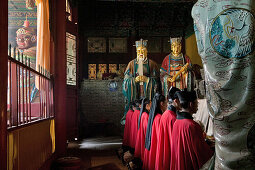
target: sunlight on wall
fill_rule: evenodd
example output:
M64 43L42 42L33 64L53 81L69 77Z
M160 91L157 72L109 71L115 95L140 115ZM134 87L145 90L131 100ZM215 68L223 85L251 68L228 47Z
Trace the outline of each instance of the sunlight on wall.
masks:
M197 46L195 34L192 34L192 35L185 39L185 47L186 55L190 57L192 64L197 64L201 66L202 66L202 62L200 56L199 57Z

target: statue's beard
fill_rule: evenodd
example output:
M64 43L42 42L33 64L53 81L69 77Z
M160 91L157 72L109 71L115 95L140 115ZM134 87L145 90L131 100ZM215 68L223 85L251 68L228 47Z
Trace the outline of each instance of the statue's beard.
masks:
M138 62L141 58L144 62L145 61L147 60L147 57L144 55L141 55L137 57Z

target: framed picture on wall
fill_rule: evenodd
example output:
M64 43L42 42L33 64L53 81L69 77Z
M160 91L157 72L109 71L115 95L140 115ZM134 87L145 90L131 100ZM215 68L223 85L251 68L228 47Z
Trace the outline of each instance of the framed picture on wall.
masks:
M98 64L98 70L97 75L97 79L100 79L101 80L104 73L107 73L107 64Z
M70 85L76 85L76 36L71 34L67 32L66 33L66 49L67 71L67 77L66 75L67 80L67 84Z
M107 71L107 64L100 64L98 65L99 67L99 72L104 73L108 72Z
M105 38L97 37L89 37L88 40L88 53L106 53L106 40Z
M109 64L109 73L116 73L117 71L117 64Z
M119 70L124 73L126 69L127 65L128 64L119 64Z
M94 80L98 77L96 77L97 75L96 68L96 64L88 64L88 73L89 75L88 76L90 80Z
M127 51L127 38L109 38L109 53L126 53Z

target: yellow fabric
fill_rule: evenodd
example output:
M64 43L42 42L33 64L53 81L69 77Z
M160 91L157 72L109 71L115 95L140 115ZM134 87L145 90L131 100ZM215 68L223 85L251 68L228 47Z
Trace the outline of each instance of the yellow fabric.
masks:
M52 153L56 152L55 151L55 120L53 120L55 119L51 120L50 125L50 133L52 144Z
M36 64L36 68L38 72L39 70L39 65L48 71L50 71L50 38L49 19L49 4L48 0L36 0L37 8L37 39ZM36 82L36 87L38 88L39 86L38 79Z
M188 55L190 59L192 64L197 64L201 66L202 66L202 63L201 58L198 53L198 52L195 34L192 35L185 39L185 50L187 57Z
M8 153L7 160L8 170L13 170L18 169L18 140L18 132L14 131L15 132L11 132L8 134L7 141L7 145Z
M8 170L36 170L40 168L46 160L48 160L52 154L55 150L55 120L44 120L44 121L21 128L8 132L8 140L7 144L8 144L7 150L8 156L7 155L8 166Z

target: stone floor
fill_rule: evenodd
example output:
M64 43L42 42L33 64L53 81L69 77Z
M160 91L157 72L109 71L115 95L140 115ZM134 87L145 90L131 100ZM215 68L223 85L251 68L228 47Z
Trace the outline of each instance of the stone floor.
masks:
M119 160L116 154L116 150L121 147L122 141L121 137L115 136L117 137L99 137L86 139L79 141L69 142L68 147L68 156L75 157L79 157L82 161L83 169L94 170L127 170L128 168L123 165L121 161L122 160Z

